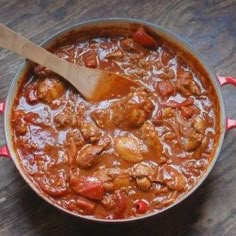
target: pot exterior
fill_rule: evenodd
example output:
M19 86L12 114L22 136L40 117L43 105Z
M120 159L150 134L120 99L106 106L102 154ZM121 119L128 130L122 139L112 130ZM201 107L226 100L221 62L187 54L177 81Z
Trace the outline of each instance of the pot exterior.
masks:
M170 206L161 211L152 213L136 218L117 220L96 219L92 217L80 215L69 211L55 204L41 191L36 187L24 170L22 165L19 160L18 155L15 150L12 137L13 134L10 126L11 112L15 96L17 95L18 85L23 73L29 68L29 62L25 62L18 71L12 83L7 96L6 105L4 116L4 120L5 134L8 148L11 156L17 168L21 175L32 189L41 197L49 203L55 206L63 211L75 216L99 222L125 222L137 220L149 217L160 213L174 206L192 194L207 177L214 165L220 152L222 145L226 128L225 119L226 121L224 102L221 93L220 85L215 75L205 61L201 58L199 54L194 50L185 42L175 34L157 25L135 19L121 18L110 18L106 19L99 19L86 22L75 25L64 30L53 36L43 43L41 46L47 48L62 37L73 31L82 30L89 30L95 28L113 27L116 28L122 27L127 28L136 28L141 25L170 43L181 49L181 51L190 56L197 62L201 68L211 81L217 95L220 109L219 113L219 119L220 125L218 143L212 160L206 172L202 176L198 183L187 193Z

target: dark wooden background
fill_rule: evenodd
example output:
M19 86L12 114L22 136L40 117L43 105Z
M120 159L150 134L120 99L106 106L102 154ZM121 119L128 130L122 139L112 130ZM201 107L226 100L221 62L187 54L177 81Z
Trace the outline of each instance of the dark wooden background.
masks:
M236 235L236 130L230 130L226 136L221 153L213 170L202 186L190 197L181 204L165 213L133 224L117 225L91 223L68 215L59 211L42 200L29 188L18 173L11 159L0 158L0 236L23 235L126 235L133 236L152 235ZM0 22L15 30L37 43L41 43L51 35L64 28L82 21L104 17L126 17L142 19L158 24L180 35L192 45L213 68L219 74L236 76L236 0L181 0L171 1L161 0L157 1L147 0L59 0L52 1L48 0L0 0ZM23 59L3 49L0 49L0 102L5 99L11 82ZM231 117L236 119L236 88L227 86L222 89L225 100L227 113ZM0 146L5 142L4 136L3 117L0 116Z

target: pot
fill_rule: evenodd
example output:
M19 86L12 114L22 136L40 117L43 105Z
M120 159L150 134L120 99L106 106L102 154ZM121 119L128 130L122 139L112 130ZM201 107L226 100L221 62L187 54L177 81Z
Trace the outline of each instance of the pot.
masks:
M150 23L138 20L113 18L114 19L101 19L84 22L66 29L53 36L40 46L47 48L48 47L64 36L73 31L88 30L96 28L112 27L117 28L121 27L128 28L133 28L142 25L151 32L158 35L162 39L168 42L175 47L183 54L189 58L191 58L190 62L196 66L211 82L217 94L219 105L219 116L218 118L220 126L220 132L218 138L217 146L212 160L208 167L207 171L204 173L199 181L192 189L170 206L162 210L162 212L172 207L182 201L194 192L210 173L219 155L222 145L225 133L228 130L236 127L236 120L232 120L226 117L224 104L221 92L221 86L228 84L236 85L236 80L231 77L216 76L212 70L196 51L192 49L189 45L176 35L161 27ZM46 201L67 213L84 218L96 221L107 222L113 222L111 221L122 222L133 221L136 219L145 218L160 213L161 211L130 219L113 220L95 219L91 217L76 214L56 205L42 192L36 187L25 172L16 152L15 151L12 139L12 133L10 125L11 116L11 112L14 100L18 90L18 85L24 72L26 71L29 66L29 62L26 61L18 71L10 87L6 101L0 104L0 112L4 114L4 124L6 141L6 145L0 148L0 156L4 156L12 159L21 175L30 187L41 197Z

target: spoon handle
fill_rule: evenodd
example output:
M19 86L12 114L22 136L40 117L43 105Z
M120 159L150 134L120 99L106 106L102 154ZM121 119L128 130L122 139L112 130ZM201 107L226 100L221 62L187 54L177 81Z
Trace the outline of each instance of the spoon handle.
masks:
M44 49L35 44L12 30L0 23L0 47L6 48L7 49L30 60L48 68L53 71L65 78L68 78L68 74L72 69L74 65L64 60L63 60Z

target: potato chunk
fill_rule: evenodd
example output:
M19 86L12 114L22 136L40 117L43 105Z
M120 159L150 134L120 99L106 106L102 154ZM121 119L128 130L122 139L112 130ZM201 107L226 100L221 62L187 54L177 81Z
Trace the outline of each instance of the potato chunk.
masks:
M121 158L126 161L135 163L143 160L143 157L137 139L136 139L132 137L119 137L115 139L115 146L114 146L116 151L120 157Z

